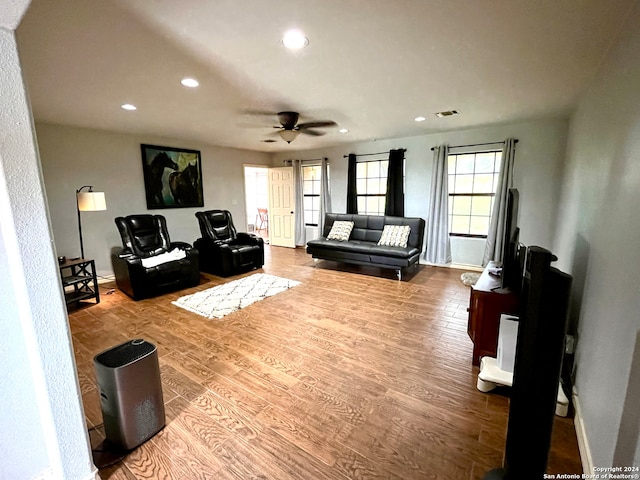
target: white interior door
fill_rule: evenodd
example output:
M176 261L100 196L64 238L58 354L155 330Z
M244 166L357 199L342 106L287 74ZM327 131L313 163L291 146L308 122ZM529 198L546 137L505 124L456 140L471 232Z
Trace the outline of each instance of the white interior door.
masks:
M269 226L270 244L276 246L281 246L295 248L295 208L294 210L295 198L293 171L293 167L269 168Z

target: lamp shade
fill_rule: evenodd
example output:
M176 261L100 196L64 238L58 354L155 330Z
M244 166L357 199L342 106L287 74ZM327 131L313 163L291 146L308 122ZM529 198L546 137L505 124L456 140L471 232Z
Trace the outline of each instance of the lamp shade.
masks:
M104 192L77 192L78 207L79 211L101 211L106 210L106 203L105 196Z
M282 139L284 139L287 143L291 143L291 141L295 140L299 134L299 130L289 130L283 129L278 132Z

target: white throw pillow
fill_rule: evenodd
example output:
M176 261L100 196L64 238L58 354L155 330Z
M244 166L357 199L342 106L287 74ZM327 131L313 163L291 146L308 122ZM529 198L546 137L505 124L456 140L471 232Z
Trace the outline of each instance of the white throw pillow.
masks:
M407 247L408 240L410 233L411 227L407 225L406 226L396 225L385 225L380 239L377 245L384 246Z
M348 241L355 222L349 221L335 221L327 237L328 240Z

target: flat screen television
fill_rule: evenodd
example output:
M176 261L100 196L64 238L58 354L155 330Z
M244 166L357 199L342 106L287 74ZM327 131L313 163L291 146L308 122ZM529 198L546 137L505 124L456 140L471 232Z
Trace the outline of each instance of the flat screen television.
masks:
M514 188L510 188L507 193L505 227L502 248L502 260L501 287L519 293L521 288L524 265L524 257L526 249L521 248L519 241L518 212L519 204L519 194L518 190Z

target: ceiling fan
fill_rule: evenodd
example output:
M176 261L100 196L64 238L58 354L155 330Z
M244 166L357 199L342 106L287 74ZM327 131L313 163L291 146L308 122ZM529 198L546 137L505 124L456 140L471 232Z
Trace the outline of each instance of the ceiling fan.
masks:
M291 143L301 133L314 136L320 136L325 134L323 132L313 129L336 126L337 123L329 120L298 123L299 113L291 111L282 111L277 114L278 120L282 126L274 126L278 131L279 136L288 143Z

